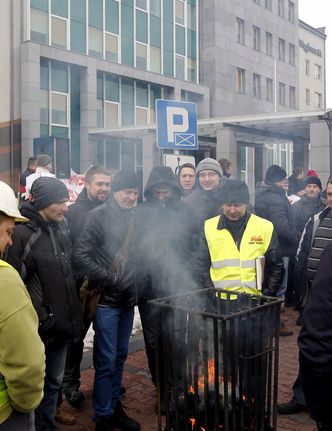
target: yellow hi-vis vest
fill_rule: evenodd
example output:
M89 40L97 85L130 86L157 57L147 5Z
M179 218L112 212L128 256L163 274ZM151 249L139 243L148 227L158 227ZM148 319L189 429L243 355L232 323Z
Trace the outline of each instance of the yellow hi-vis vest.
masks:
M3 376L0 373L0 408L4 406L9 403L9 397L7 387ZM14 268L6 262L0 259L0 266L5 267Z
M215 217L205 221L205 234L210 254L211 261L210 276L214 286L237 292L243 292L251 294L260 294L261 292L257 289L256 276L256 259L261 256L265 255L271 241L273 230L273 224L269 221L252 214L249 219L240 244L240 251L237 247L230 232L225 228L221 229L217 229L220 216Z

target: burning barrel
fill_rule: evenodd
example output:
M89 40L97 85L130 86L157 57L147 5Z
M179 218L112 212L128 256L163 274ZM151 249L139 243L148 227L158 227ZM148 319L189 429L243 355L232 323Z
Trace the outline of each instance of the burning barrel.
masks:
M276 298L250 295L243 293L231 293L227 290L212 288L172 296L151 301L161 314L163 325L163 335L158 346L157 365L157 385L159 406L158 423L158 430L171 431L261 431L276 430L276 409L277 399L280 305L282 301ZM162 423L161 404L165 407L166 423Z

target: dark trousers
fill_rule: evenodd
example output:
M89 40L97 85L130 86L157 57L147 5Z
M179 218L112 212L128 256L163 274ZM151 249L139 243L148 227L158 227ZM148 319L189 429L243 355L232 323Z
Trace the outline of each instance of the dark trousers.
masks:
M46 362L46 366L44 386L44 396L39 406L35 412L35 417L36 431L50 431L57 430L54 417L56 412L59 392L61 388L65 365L67 350L67 342L55 341L50 341L45 345Z
M8 417L6 421L1 424L0 425L0 431L14 431L12 430L21 431L35 431L34 417L34 413L33 412L29 413L22 413L17 411L13 411L11 415Z
M300 373L299 373L296 379L293 384L292 388L293 394L293 399L298 403L304 406L306 406L307 405L303 389L302 381Z

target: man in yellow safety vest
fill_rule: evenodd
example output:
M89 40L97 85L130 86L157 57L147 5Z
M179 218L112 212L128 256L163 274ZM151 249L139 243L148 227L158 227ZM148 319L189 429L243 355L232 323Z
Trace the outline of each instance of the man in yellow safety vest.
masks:
M243 292L253 294L263 294L274 297L283 278L283 264L275 231L271 222L248 212L249 198L248 186L243 181L233 180L228 180L221 189L220 197L221 203L221 214L205 221L202 253L199 260L202 265L199 265L201 283L203 283L203 287L219 287L236 292ZM261 265L263 282L257 281L257 265Z
M43 395L45 363L44 346L38 334L38 318L25 287L18 273L12 266L0 259L0 404L0 431L31 431L35 430L33 410L39 405ZM0 254L4 251L6 247L12 245L11 235L15 227L15 221L27 221L18 210L14 191L5 183L0 180Z

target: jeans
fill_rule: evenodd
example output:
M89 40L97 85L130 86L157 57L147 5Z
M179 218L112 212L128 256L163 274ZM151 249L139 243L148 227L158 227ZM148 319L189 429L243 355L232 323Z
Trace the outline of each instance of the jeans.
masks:
M44 396L39 406L35 412L36 431L50 431L57 430L54 417L55 417L59 392L61 388L65 365L67 350L67 342L57 341L50 341L45 345L46 363L46 367L44 387Z
M108 417L112 415L113 410L120 398L120 392L122 381L124 363L127 357L129 340L132 330L134 314L134 308L118 308L98 306L93 324L95 333L94 340L94 357L95 375L93 393L93 407L95 414L95 420L101 417Z
M0 431L14 431L12 430L21 431L35 431L34 417L34 413L33 412L29 413L22 413L14 410L7 420L1 424L0 425Z

